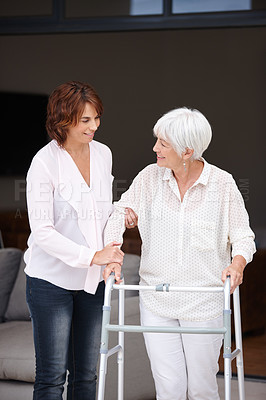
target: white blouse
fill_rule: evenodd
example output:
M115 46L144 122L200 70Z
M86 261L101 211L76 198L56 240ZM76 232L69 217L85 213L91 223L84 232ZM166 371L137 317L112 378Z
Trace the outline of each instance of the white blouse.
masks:
M27 175L27 201L29 220L31 232L28 242L28 248L25 254L26 267L25 271L27 275L46 280L62 288L73 290L82 290L94 294L102 277L103 267L96 265L90 265L96 251L103 249L103 231L107 220L112 210L112 186L113 176L111 175L112 161L111 151L107 146L93 140L90 144L90 188L86 183L74 161L67 151L63 149L53 140L40 150L33 159Z
M254 235L249 226L249 220L241 194L230 174L208 163L203 159L205 165L199 178L187 192L181 202L178 185L170 169L159 167L155 164L149 165L137 175L129 189L122 195L121 200L115 203L115 209L107 224L105 231L105 243L115 240L121 242L124 229L124 207L130 207L138 214L139 220L138 225L142 243L142 249L140 271L140 285L156 285L162 283L169 283L175 286L222 286L221 278L222 270L231 264L231 256L242 255L249 263L255 251ZM144 303L149 310L158 315L185 320L198 321L210 320L222 314L222 293L167 293L142 291L141 295Z

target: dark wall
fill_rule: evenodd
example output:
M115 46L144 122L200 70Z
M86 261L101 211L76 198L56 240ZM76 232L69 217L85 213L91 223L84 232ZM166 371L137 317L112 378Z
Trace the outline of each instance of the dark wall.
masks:
M97 135L97 139L109 145L113 151L114 161L114 172L119 190L125 188L140 169L156 160L152 151L154 140L152 134L152 128L157 119L168 110L181 106L194 107L203 112L209 120L213 129L213 140L204 157L211 162L231 172L236 179L244 196L253 227L266 227L265 198L265 186L262 177L266 170L264 153L266 142L264 131L266 123L265 102L266 83L265 73L266 27L249 28L205 29L114 33L70 34L66 35L0 36L1 63L0 68L0 91L15 91L33 93L49 94L55 86L65 81L74 79L87 81L93 85L102 97L105 107L102 125ZM21 128L18 121L12 121L11 125L12 129Z
M0 116L2 132L4 132L1 142L0 151L0 176L25 175L30 165L32 158L39 148L46 144L48 136L45 129L46 111L48 99L48 95L43 95L8 92L0 92Z

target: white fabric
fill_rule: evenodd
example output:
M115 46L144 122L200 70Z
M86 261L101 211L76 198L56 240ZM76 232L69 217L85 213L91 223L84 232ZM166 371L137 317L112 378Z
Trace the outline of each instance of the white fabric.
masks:
M156 333L144 333L145 344L150 361L156 389L157 400L186 400L188 395L188 400L219 400L218 388L217 384L216 375L219 369L218 361L222 342L222 334L200 334ZM219 328L223 326L223 318L219 317L211 321L197 322L178 320L160 317L152 313L140 302L141 324L147 326L180 327L188 327L197 328L201 327L212 328Z
M115 210L108 222L105 231L105 243L115 240L121 242L124 229L124 207L131 207L139 216L138 225L142 242L142 249L140 271L140 284L156 285L162 283L169 283L175 286L222 286L221 278L222 270L231 264L231 245L232 247L232 256L242 255L249 263L255 250L254 235L249 226L249 220L242 197L231 175L224 171L207 163L203 158L204 168L199 178L190 189L186 192L182 203L177 183L170 169L159 167L155 164L149 165L137 175L129 189L122 195L120 200L115 205ZM167 317L188 320L211 320L222 314L222 294L173 293L171 297L164 293L152 292L140 292L146 307L156 314Z
M83 290L94 294L99 283L102 279L102 268L97 265L90 265L96 251L103 249L103 229L112 210L112 182L113 178L111 174L112 158L110 150L107 146L95 141L90 142L90 188L86 183L71 156L53 140L39 151L33 159L27 175L27 202L31 234L28 241L28 248L24 257L26 264L25 272L30 276L44 279L58 286L72 290Z

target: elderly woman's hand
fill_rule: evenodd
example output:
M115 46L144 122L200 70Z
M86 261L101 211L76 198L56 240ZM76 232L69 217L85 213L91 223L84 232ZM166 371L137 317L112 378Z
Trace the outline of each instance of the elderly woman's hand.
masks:
M121 277L121 265L117 263L111 263L106 266L103 272L103 277L106 283L108 278L113 271L115 275L115 277L116 283L119 284L122 282Z
M233 293L237 286L239 286L243 281L243 272L246 265L246 261L244 257L239 255L238 255L233 258L232 264L223 270L222 275L222 280L224 283L226 279L230 274L231 280L231 289L230 293Z
M136 213L130 208L126 208L125 211L126 211L125 218L125 224L126 228L130 229L133 228L138 225L138 217Z

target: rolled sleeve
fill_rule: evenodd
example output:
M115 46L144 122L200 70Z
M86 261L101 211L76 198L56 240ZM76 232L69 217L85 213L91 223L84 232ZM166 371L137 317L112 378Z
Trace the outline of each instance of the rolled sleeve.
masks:
M123 193L120 200L114 203L114 209L107 223L104 233L104 241L105 245L113 241L123 242L123 235L126 228L125 225L125 218L126 208L131 208L138 216L139 208L140 208L141 190L142 183L141 172L133 181L131 185L127 191Z
M247 263L249 263L253 260L253 255L256 251L254 240L255 236L249 225L249 217L247 212L245 208L244 202L241 194L236 185L232 177L232 183L230 186L230 200L229 223L229 238L232 248L232 257L235 257L236 255L240 255L244 257Z

